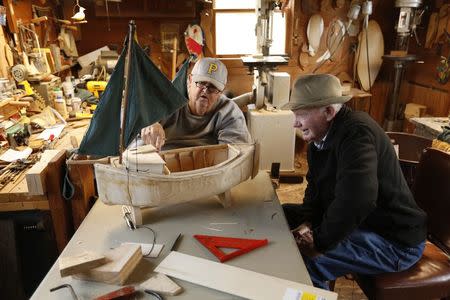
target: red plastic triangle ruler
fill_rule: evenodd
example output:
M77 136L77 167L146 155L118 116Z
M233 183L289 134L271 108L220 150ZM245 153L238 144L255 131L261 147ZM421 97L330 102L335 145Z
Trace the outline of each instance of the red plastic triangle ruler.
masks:
M268 239L261 240L251 239L246 239L226 237L215 236L201 235L194 235L195 238L202 244L222 262L224 262L240 255L251 251L255 249L268 244ZM228 248L233 248L240 249L227 254L220 250L219 247Z

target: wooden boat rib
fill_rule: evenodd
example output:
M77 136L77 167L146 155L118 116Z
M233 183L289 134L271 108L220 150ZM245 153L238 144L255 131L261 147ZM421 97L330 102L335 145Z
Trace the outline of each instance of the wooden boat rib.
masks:
M242 144L232 145L219 145L203 146L188 148L183 148L159 153L164 159L171 174L157 174L145 172L139 172L128 170L122 165L118 163L118 158L113 158L110 165L94 164L99 197L104 203L111 205L130 205L136 207L150 207L170 205L218 195L224 206L229 206L231 199L221 196L234 186L247 179L253 175L254 166L255 144Z

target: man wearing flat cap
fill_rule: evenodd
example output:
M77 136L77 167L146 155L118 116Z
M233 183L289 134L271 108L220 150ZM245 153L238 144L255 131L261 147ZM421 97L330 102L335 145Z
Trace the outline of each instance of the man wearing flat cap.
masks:
M303 204L284 204L283 210L299 247L314 285L328 290L328 282L346 274L353 273L368 275L405 270L414 264L422 255L426 233L426 215L416 204L404 178L395 152L390 139L374 120L366 113L353 111L344 105L351 97L342 95L340 82L335 76L326 74L300 76L294 84L290 100L283 108L293 110L295 117L294 126L302 132L304 141L309 142L307 157L309 170L306 177L308 182Z
M227 70L225 65L217 58L204 57L196 62L187 81L188 103L166 119L142 129L141 134L142 139L145 144L152 144L159 150L163 145L166 149L226 143L234 144L252 142L243 113L234 101L230 100L222 93L227 83Z

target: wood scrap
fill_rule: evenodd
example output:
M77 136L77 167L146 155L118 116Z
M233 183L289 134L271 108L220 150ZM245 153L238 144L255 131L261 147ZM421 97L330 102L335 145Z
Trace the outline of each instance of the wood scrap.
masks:
M173 250L158 266L155 271L196 284L204 286L248 299L282 299L288 289L293 289L300 292L311 294L311 299L315 299L334 300L338 298L336 293L317 288L304 284L299 283L228 265L215 262L205 259L184 254Z
M70 141L73 148L78 148L79 146L78 140L77 140L76 136L71 135L70 137Z
M58 156L60 152L64 152L66 150L46 150L42 155L40 161L33 165L33 166L26 174L26 179L29 195L44 195L46 191L46 186L47 168L48 164L54 157Z
M78 279L102 282L110 284L114 284L123 285L129 276L138 264L142 257L141 248L139 245L127 244L122 244L120 246L105 253L107 263L98 267L92 269L88 271L80 273L74 275L74 277Z
M172 296L180 294L183 290L183 288L181 287L172 280L167 276L161 273L155 273L154 275L144 282L140 284L140 287L144 289L148 289L159 293L164 295L168 295Z
M59 258L59 268L61 276L63 277L71 275L90 270L91 269L102 265L106 263L106 257L100 254L88 251L86 251L80 254L72 256L62 257Z
M13 106L22 107L28 107L30 106L30 102L24 101L10 101L9 104Z
M5 46L7 45L5 39L3 30L3 26L0 26L0 77L6 78L10 77L8 75L8 62L6 57Z

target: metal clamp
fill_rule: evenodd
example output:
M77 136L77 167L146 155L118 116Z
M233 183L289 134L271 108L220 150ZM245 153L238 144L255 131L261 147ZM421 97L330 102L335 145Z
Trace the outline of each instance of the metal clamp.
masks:
M136 226L132 220L132 213L128 206L123 205L122 208L123 217L126 223L130 230L135 230L136 228Z

